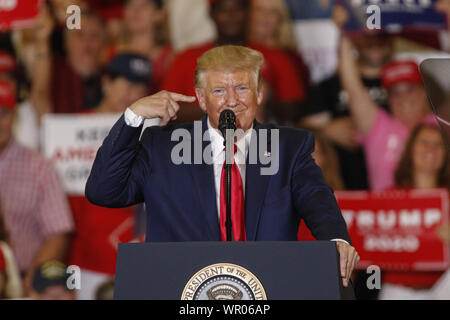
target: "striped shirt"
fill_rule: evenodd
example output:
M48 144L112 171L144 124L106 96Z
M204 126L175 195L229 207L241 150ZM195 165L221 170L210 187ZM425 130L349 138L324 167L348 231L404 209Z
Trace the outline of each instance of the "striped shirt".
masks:
M30 267L34 257L47 237L51 235L65 233L73 231L74 227L73 219L69 208L66 196L61 186L56 173L51 164L38 153L21 146L12 138L8 145L0 155L0 199L6 228L9 234L9 240L17 261L20 270L25 271Z

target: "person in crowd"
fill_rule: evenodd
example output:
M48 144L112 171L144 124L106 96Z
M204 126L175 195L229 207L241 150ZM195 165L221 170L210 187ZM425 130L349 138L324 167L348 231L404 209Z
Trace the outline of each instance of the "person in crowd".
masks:
M296 67L288 56L281 50L253 43L248 40L248 35L250 7L250 0L210 0L210 15L217 28L217 39L212 43L207 43L186 50L177 55L163 81L162 89L187 95L194 96L194 77L197 60L204 52L218 45L246 45L261 52L264 56L265 61L262 73L265 80L266 88L265 105L267 109L278 108L279 117L275 120L280 123L295 123L301 109L301 103L306 96L304 84L296 71ZM190 105L182 104L177 121L182 122L197 120L204 114L197 104ZM257 117L260 121L264 121L264 116L261 112ZM259 112L264 108L260 108Z
M88 10L81 11L82 28L70 30L64 29L63 34L65 56L52 52L50 38L54 29L55 22L48 7L44 5L37 20L35 39L35 56L33 68L33 78L31 92L31 98L33 106L36 110L38 117L49 112L60 113L73 113L92 108L98 105L102 97L101 84L102 55L105 47L105 32L101 18L95 12Z
M326 183L334 190L344 190L344 184L340 173L339 166L339 160L333 145L323 134L317 131L312 130L315 138L315 148L312 156L317 164L321 169Z
M395 172L395 183L394 188L409 189L425 189L442 188L450 190L450 154L445 145L441 131L438 126L426 124L419 124L412 132L407 142ZM450 298L450 291L446 292L440 289L436 290L435 285L439 283L443 277L443 272L435 271L421 272L417 271L411 272L406 272L384 271L382 276L383 281L379 299L446 299ZM443 287L445 283L440 283L437 287ZM449 282L444 286L449 287Z
M75 300L75 290L69 288L68 283L70 280L67 271L67 265L57 260L50 260L36 267L33 278L30 296L32 300Z
M124 0L84 0L88 8L94 11L99 14L102 18L105 24L106 36L106 43L107 47L116 46L120 42L123 35L124 25Z
M421 124L415 128L406 144L405 149L399 161L394 175L396 187L407 189L413 188L418 189L445 188L450 190L450 159L448 150L446 148L445 142L439 127L431 124Z
M319 83L313 87L305 104L300 125L316 129L333 142L339 159L340 169L346 188L350 190L363 190L369 188L365 155L361 146L355 138L357 127L350 115L348 92L344 90L338 72ZM392 59L393 51L393 39L390 34L378 32L366 32L352 38L359 54L356 62L358 75L363 85L367 90L372 101L389 112L386 89L381 86L381 68ZM333 13L333 20L339 29L348 21L348 14L342 6L337 5Z
M20 298L22 294L22 285L19 273L15 259L14 255L10 247L8 238L9 238L4 221L3 216L2 210L1 197L0 198L0 299L9 299Z
M81 289L77 291L77 298L83 300L94 300L97 286L114 276L118 242L129 242L134 240L134 233L136 225L136 207L116 209L108 209L93 205L83 196L69 196L69 200L74 217L76 229L70 252L70 263L79 266L82 274ZM103 114L112 113L119 114L124 112L126 107L135 101L147 95L148 91L148 85L151 74L150 62L146 57L132 53L118 53L110 62L105 71L102 81L104 96L98 107L83 113L96 114Z
M298 73L307 89L310 87L310 75L309 70L298 51L297 42L294 35L293 23L287 6L284 0L251 0L250 20L249 31L249 41L267 46L267 47L280 49L290 56Z
M26 147L37 150L39 146L39 129L37 123L36 115L28 97L28 94L25 83L28 79L16 80L18 96L18 104L16 109L13 127L13 134L17 142ZM0 78L11 81L19 78L20 70L24 70L27 78L30 76L28 67L29 67L28 63L31 59L29 54L25 53L26 50L28 53L28 46L25 50L23 45L21 45L21 50L19 51L23 54L16 59L14 55L4 50L0 50ZM25 66L22 69L21 66Z
M413 61L394 61L385 65L381 71L381 78L382 86L388 91L388 103L392 114L383 109L378 103L371 98L369 91L364 85L358 73L358 67L354 58L352 45L348 37L342 36L340 43L340 63L339 68L340 78L343 88L348 94L348 103L351 116L360 136L358 138L362 143L366 159L370 190L382 190L394 184L394 171L406 141L411 131L422 122L437 123L434 117L430 112L426 93L422 83L417 63Z
M109 48L109 54L113 56L118 52L133 52L139 54L148 58L152 64L152 71L150 83L151 92L155 92L160 88L163 76L167 71L173 59L173 51L171 47L168 43L168 39L166 24L166 12L163 6L163 0L126 0L124 7L124 21L125 31L117 46L113 46Z
M96 113L123 113L126 107L135 101L145 96L149 93L149 84L152 68L149 60L144 56L132 53L119 53L110 61L102 78L102 87L103 97L99 105L89 111Z
M70 234L73 230L73 220L66 198L55 171L48 160L47 162L39 153L25 148L19 145L12 136L12 126L16 104L15 86L10 81L0 80L0 190L4 221L10 237L10 243L17 261L19 269L25 280L24 285L27 293L34 267L48 260L55 259L65 259L70 238Z

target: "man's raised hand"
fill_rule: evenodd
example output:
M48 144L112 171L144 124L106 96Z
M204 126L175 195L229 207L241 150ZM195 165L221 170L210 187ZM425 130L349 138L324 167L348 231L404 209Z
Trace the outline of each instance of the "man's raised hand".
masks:
M187 96L182 94L166 91L161 91L153 95L142 98L138 100L129 107L135 114L143 117L147 119L156 118L158 117L161 118L160 126L164 126L171 120L175 120L177 117L177 113L180 108L178 102L194 103L196 99L194 96Z

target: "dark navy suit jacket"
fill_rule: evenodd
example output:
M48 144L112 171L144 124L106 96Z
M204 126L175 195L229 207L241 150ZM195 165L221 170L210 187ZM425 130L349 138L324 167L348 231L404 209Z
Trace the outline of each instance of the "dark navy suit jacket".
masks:
M194 124L170 125L162 127L156 126L147 128L139 140L142 127L136 128L126 125L123 115L113 127L98 152L87 183L85 193L89 201L97 205L114 208L130 206L145 201L147 209L147 226L146 241L220 241L220 229L216 203L213 165L203 164L174 164L171 159L172 148L181 141L171 141L171 133L178 128L184 128L194 137ZM268 138L267 151L271 151L270 130L279 128L279 171L273 175L260 175L260 168L269 165L260 163L246 165L245 204L246 236L248 241L296 241L300 219L304 220L314 236L320 240L329 240L338 238L350 241L346 225L331 189L325 183L320 169L315 163L311 155L314 147L314 137L309 131L260 124L255 121L254 128L258 136L263 128L269 131ZM202 118L202 131L207 130L207 116ZM204 141L201 146L205 147L210 141ZM189 142L194 146L194 139Z

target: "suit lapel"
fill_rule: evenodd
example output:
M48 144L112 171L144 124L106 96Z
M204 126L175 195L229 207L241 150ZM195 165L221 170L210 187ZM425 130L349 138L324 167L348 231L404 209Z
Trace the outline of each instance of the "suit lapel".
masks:
M216 196L214 178L214 169L213 165L207 165L202 159L201 164L194 164L189 165L193 177L194 185L198 194L198 200L203 208L203 213L209 228L209 235L211 240L219 241L221 239L220 234L220 226L218 216L216 201ZM202 138L204 133L207 129L207 116L205 115L202 119L202 130L196 134L198 135L200 132L202 141L202 154L206 147L211 142L203 140ZM191 145L192 149L192 162L194 159L194 141L200 137L195 136L194 130L195 126L191 131L192 143Z
M262 164L259 159L259 155L271 150L270 132L267 130L268 135L267 140L267 148L263 147L266 150L259 150L259 137L260 129L267 129L262 125L255 121L254 124L254 128L256 132L257 141L253 141L254 136L252 137L251 144L257 143L258 158L255 164L249 164L249 158L250 150L247 155L245 197L246 233L248 241L255 241L256 239L258 225L260 218L262 207L270 177L270 175L261 175L261 168L268 166L271 164L266 165Z

